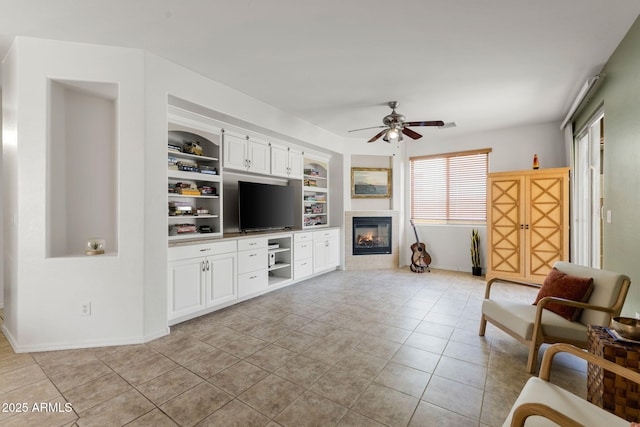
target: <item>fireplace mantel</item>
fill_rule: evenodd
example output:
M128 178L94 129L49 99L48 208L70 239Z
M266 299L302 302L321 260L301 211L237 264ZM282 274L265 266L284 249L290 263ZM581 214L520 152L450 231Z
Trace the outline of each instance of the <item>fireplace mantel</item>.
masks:
M346 211L344 224L345 236L345 270L362 270L386 268L395 268L399 267L399 245L398 241L399 231L399 212L388 210L360 210L356 211ZM392 217L392 231L391 254L371 254L366 256L356 255L352 255L353 241L353 217Z

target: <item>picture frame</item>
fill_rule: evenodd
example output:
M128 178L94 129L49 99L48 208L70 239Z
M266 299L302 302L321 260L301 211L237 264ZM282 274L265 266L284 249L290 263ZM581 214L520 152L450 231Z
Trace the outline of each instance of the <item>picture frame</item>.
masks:
M392 192L392 169L388 168L367 168L351 167L351 198L391 198Z

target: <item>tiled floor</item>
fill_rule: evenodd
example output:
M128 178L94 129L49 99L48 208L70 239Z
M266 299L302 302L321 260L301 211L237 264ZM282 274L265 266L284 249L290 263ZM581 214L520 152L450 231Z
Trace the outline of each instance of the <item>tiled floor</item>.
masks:
M143 345L22 354L15 354L4 337L0 335L0 423L4 426L175 426L399 426L499 426L528 376L525 372L526 348L490 325L484 338L477 336L484 281L469 274L434 270L430 273L414 274L407 269L330 273L174 327L170 335ZM569 358L563 359L551 378L584 397L586 393L585 366ZM505 286L493 292L532 302L534 294ZM26 413L15 412L23 407L26 403Z

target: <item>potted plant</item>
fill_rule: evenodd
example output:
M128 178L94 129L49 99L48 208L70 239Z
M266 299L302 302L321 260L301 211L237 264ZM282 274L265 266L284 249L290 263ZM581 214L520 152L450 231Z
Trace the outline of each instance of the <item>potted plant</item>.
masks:
M477 229L472 229L471 242L471 250L472 272L473 276L481 276L482 270L480 264L479 241L479 234Z

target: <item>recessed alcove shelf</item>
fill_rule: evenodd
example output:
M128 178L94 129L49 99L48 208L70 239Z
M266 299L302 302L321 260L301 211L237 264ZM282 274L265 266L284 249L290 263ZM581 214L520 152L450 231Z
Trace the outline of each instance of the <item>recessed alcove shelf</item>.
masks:
M112 255L118 252L118 223L117 219L118 203L118 130L117 119L118 87L117 83L71 81L67 80L49 80L49 102L48 109L49 129L47 153L47 257L61 257L84 255L87 238L98 237L105 239L105 252Z

